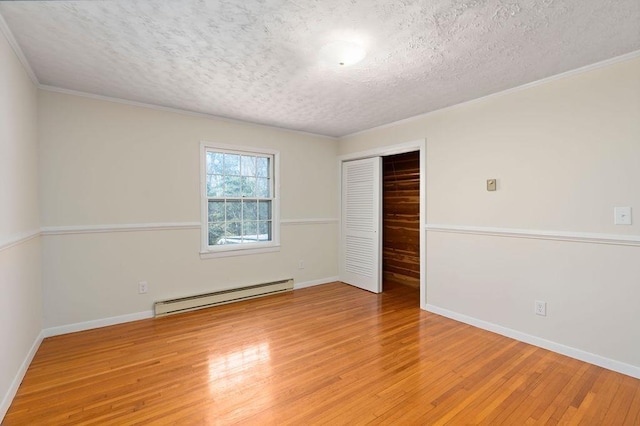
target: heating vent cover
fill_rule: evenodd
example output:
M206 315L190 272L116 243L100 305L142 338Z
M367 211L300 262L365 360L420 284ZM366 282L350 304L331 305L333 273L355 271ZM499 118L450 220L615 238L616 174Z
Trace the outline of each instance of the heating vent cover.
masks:
M293 279L288 279L245 287L193 296L157 302L154 305L154 312L156 317L195 310L228 303L289 291L293 290Z

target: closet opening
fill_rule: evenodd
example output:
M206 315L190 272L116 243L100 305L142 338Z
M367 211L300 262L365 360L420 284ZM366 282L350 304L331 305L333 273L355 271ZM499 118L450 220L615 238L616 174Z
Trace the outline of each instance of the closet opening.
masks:
M420 283L420 151L404 153L382 157L382 234L382 273L383 291L403 286L414 288L418 298Z

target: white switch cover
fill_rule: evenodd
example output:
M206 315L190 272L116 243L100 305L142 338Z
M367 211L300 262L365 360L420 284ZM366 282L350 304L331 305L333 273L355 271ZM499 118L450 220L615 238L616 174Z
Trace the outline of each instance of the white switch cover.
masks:
M614 207L614 224L619 225L632 225L631 211L631 207Z

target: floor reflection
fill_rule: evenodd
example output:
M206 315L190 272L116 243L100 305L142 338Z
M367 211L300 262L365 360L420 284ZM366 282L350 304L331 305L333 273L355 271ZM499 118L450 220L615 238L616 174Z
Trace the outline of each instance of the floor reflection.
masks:
M213 356L209 359L209 386L212 394L216 394L227 391L231 388L236 389L246 382L254 382L258 379L268 377L271 373L271 355L269 343L264 342L226 353Z

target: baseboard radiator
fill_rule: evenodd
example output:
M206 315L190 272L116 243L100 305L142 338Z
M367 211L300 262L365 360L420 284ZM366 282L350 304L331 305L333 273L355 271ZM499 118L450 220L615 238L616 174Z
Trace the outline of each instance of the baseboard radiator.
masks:
M240 301L293 290L293 279L288 279L228 290L198 295L170 300L156 302L154 305L154 312L157 317L180 313Z

